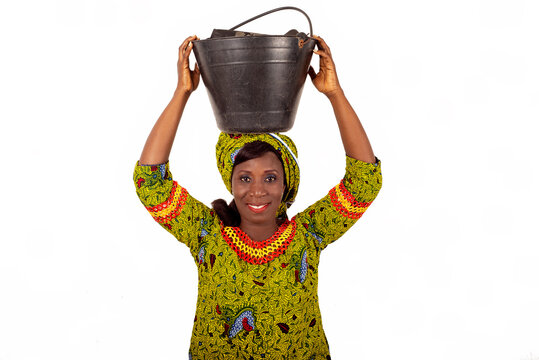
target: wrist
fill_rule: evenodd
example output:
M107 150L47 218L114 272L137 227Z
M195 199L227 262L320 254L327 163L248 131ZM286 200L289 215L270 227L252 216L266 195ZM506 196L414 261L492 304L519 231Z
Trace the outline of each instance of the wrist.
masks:
M187 100L189 97L191 93L191 92L186 89L182 87L178 86L175 90L173 96L175 98L179 98Z
M343 92L342 88L339 87L339 88L325 94L330 101L333 102L341 98L345 98L344 91Z

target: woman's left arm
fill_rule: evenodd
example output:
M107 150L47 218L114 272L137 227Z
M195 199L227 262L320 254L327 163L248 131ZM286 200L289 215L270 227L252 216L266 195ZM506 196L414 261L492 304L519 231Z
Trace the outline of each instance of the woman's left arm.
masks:
M309 74L315 87L321 92L327 96L331 103L335 114L344 148L347 155L352 158L370 163L375 163L376 159L365 131L357 115L345 96L337 77L335 66L330 49L323 39L318 36L312 35L318 42L318 50L314 50L314 53L320 56L320 69L317 74L311 65L309 69Z

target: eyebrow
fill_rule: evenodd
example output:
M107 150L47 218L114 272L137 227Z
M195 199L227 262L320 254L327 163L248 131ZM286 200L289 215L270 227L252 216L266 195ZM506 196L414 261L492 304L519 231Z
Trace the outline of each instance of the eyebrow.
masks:
M265 170L264 173L278 173L280 172L276 169L267 169L269 170ZM243 170L238 170L238 173L249 173L249 174L253 172L245 169L241 169Z

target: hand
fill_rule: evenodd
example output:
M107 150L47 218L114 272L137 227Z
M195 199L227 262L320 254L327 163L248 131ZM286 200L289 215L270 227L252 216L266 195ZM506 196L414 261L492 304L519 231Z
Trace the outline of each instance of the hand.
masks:
M195 63L194 70L190 70L189 63L189 56L193 47L192 40L200 40L195 34L185 39L179 48L179 56L177 65L178 73L178 80L177 91L188 95L194 91L198 86L200 78L200 72L197 64Z
M335 67L329 47L321 37L314 35L313 36L318 42L317 44L318 50L313 50L314 53L320 56L320 69L318 73L315 72L314 68L310 65L308 72L315 87L321 92L327 96L330 97L334 95L342 90L339 83Z

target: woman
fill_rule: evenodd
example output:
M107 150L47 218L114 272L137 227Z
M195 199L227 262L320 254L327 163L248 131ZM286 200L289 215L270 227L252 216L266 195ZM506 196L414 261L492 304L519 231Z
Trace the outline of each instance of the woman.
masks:
M229 206L222 200L214 201L212 209L199 202L173 180L169 169L168 158L182 113L190 94L198 87L200 73L197 64L191 72L188 59L196 36L191 36L180 45L178 65L178 85L172 100L154 126L135 169L134 178L138 196L156 221L189 247L198 267L199 291L189 356L193 359L330 359L328 345L322 326L317 295L318 263L321 250L337 239L358 220L376 196L381 186L380 164L374 155L363 127L340 87L330 50L324 40L316 36L319 49L313 52L321 57L319 73L310 66L309 73L315 87L328 98L334 110L346 154L346 172L343 180L318 202L289 219L286 210L294 200L299 184L299 170L296 147L290 138L281 134L221 134L216 147L217 165L225 184L235 198Z

